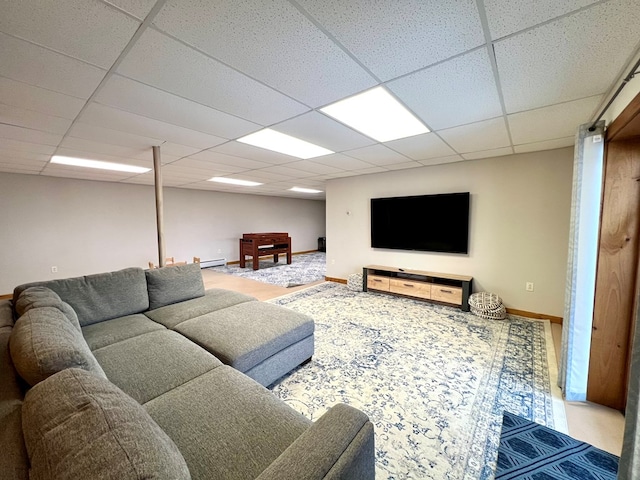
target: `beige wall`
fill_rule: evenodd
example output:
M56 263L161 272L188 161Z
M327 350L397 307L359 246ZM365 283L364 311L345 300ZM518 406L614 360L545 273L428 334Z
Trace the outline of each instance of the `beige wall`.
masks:
M558 150L515 155L357 177L342 178L329 181L327 187L327 276L341 278L360 271L364 265L373 264L470 275L474 277L474 290L495 292L501 296L508 307L555 316L563 316L572 180L572 147ZM370 197L413 195L464 191L471 192L470 235L470 250L468 255L459 255L374 249L370 248ZM428 212L416 212L416 221L428 222ZM525 283L531 281L535 286L535 292L525 292Z
M157 261L157 248L154 192L152 187L145 186L38 176L0 173L0 294L10 293L17 284L32 281L81 275L135 266L146 267L149 261ZM206 259L225 257L229 261L238 259L238 237L246 231L286 231L291 234L293 252L317 249L317 237L325 235L325 203L321 201L166 188L164 193L165 207L165 234L167 254L179 260L191 260L194 255ZM58 274L51 273L51 266L58 266Z

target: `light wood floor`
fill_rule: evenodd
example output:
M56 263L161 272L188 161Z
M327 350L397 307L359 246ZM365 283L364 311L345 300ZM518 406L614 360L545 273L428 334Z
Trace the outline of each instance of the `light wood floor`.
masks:
M569 434L576 439L587 442L599 448L619 456L622 448L622 438L624 427L624 416L618 411L590 403L575 403L565 402ZM288 288L276 286L252 280L212 271L211 269L202 269L205 288L223 288L251 295L263 301L278 297L311 286L307 285L299 287ZM561 326L557 324L552 324L552 329L556 351L556 358L560 358L559 352L561 336ZM320 281L313 284L323 283Z

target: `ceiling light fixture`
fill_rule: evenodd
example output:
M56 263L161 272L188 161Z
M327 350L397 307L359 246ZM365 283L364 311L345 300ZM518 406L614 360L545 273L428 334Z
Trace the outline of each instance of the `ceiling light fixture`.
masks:
M307 159L335 153L335 152L303 140L276 131L269 128L267 128L238 139L237 141L243 143L274 151L302 159Z
M301 193L322 193L322 191L308 188L297 187L293 187L288 190Z
M108 162L72 157L60 156L56 155L51 158L51 163L65 165L107 170L134 173L145 173L151 170L150 168L135 166L131 165Z
M324 113L366 135L380 142L386 142L429 132L428 128L410 112L383 87L379 86L351 97L339 101L320 109Z
M262 185L262 183L255 182L251 181L238 179L223 177L214 177L208 180L209 181L236 185L243 186L255 186Z

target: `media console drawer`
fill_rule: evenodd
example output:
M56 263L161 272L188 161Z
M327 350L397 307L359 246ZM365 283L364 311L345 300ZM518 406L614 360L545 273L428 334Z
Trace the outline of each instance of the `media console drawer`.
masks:
M390 281L390 286L389 291L393 293L412 296L427 299L431 299L431 284L409 280L397 279L392 278Z
M462 289L457 287L442 285L433 284L431 287L431 299L448 303L457 304L459 305L462 304Z
M390 281L389 277L372 275L367 276L367 288L372 288L370 289L389 291L390 285Z

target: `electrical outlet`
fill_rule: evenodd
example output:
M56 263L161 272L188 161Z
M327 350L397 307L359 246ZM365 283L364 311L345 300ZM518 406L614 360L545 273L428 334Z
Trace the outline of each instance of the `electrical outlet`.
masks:
M52 266L51 269L51 273L57 273L58 271L58 267L56 266Z
M217 253L221 254L219 253L222 253L222 250L220 249L218 249L217 252Z
M525 286L526 291L531 292L535 291L534 290L534 283L532 282L526 282L526 288Z
M332 265L336 264L335 263L335 259L332 259L331 262Z

